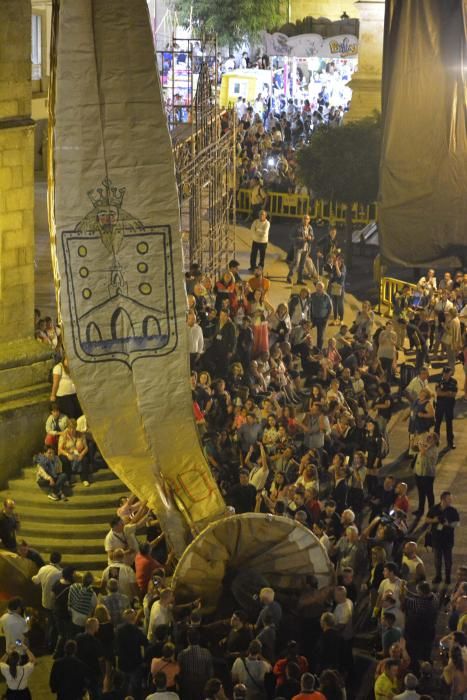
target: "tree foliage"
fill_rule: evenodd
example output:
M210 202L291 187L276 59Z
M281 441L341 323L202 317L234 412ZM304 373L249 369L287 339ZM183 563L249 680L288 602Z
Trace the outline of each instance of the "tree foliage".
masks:
M217 33L219 45L239 46L247 39L255 39L260 31L275 27L284 20L284 13L282 9L282 0L175 0L174 4L182 22L188 22L190 17L203 33Z
M298 154L298 177L318 198L336 200L344 203L357 202L368 204L376 200L378 191L380 147L381 143L381 128L379 116L348 123L338 128L322 127L313 134L309 145L300 150Z

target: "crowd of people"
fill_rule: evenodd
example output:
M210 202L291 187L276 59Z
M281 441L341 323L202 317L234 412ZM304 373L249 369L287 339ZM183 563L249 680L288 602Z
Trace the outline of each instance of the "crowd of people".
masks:
M98 582L90 572L79 572L54 551L48 563L16 537L20 523L14 502L6 500L0 518L0 537L5 547L33 560L39 568L33 580L42 589L42 614L38 617L14 597L0 621L6 641L6 655L0 664L10 697L29 698L28 679L35 669L34 638L46 619L44 642L54 657L49 686L60 700L97 699L203 700L244 699L342 700L353 697L361 681L353 652L355 636L364 628L370 635L375 668L374 692L376 700L403 698L464 698L467 690L467 568L461 566L452 581L452 553L460 517L450 491L434 496L441 424L445 420L448 445L455 448L452 408L458 394L445 335L436 328L420 367L399 360L415 348L411 314L432 305L427 279L435 278L429 271L415 292L398 294L394 320L379 325L369 302L363 302L350 327L342 323L346 268L333 228L318 245L306 216L291 236L289 274L305 284L276 306L271 303L271 282L262 272L267 246L253 246L250 276L243 277L235 259L215 282L194 264L186 275L188 333L193 409L207 460L229 508L225 514L259 512L283 516L314 532L335 566L335 581L319 591L313 576L298 600L265 584L247 602L241 594L229 615L203 615L203 600L177 606L170 582L176 559L154 513L133 496L119 502L103 547L108 564ZM81 410L64 356L53 367L50 416L46 419L44 451L36 458L38 482L52 500L67 498L75 474L89 484L100 457ZM385 472L383 467L389 448L391 416L402 395L409 415L408 449L416 478L418 506L412 515L408 485ZM444 667L434 664L433 649L442 606L449 611L443 644ZM429 387L430 361L442 354L447 359L436 387L436 408ZM422 544L432 547L434 578L428 582L429 565ZM450 299L465 292L457 274L449 291ZM267 219L261 209L254 221L261 227Z
M346 84L350 81L353 70L352 62L340 59L331 61L317 58L299 60L295 73L287 82L287 91L284 85L284 59L274 59L274 65L270 67L269 56L258 57L256 65L248 67L259 68L271 71L272 81L264 83L261 91L250 104L254 113L265 119L271 115L291 117L300 116L306 121L310 120L308 134L315 128L326 123L335 126L339 125L350 104L351 92ZM237 103L238 117L242 118L248 105L247 98L239 97ZM249 59L244 56L241 63L249 63Z
M234 71L250 71L259 91L254 100L248 101L246 97L239 97L237 107L240 119L248 107L263 119L274 113L279 117L283 115L289 120L299 117L303 119L306 136L310 135L313 129L323 124L341 125L344 114L349 108L352 93L349 84L357 64L353 58L335 58L331 59L314 56L293 59L285 56L272 57L260 52L253 57L246 50L236 58L231 55L223 58L219 52L216 60L213 53L206 52L199 42L192 42L191 47L185 42L181 44L167 45L164 51L158 55L162 84L165 88L164 100L167 110L173 113L173 123L189 122L192 99L189 75L198 76L202 63L206 63L212 81L221 84L223 76ZM177 92L173 92L173 80L177 87ZM214 71L217 63L217 77Z
M279 116L271 115L265 118L254 112L252 107L245 106L242 100L237 106L237 114L243 113L239 123L239 130L237 134L237 168L236 177L237 187L242 189L251 188L259 183L267 190L288 193L309 193L298 182L296 175L297 164L295 147L309 136L309 119L304 121L293 104L289 107L290 117L285 113Z
M268 91L258 94L254 101L248 102L245 98L239 97L235 105L235 116L237 120L237 139L236 148L237 162L236 183L238 188L264 189L262 207L266 202L266 191L276 192L309 194L307 190L300 184L296 175L297 169L297 150L311 139L314 132L323 126L336 127L341 125L345 109L341 106L331 106L324 86L314 99L284 98L272 101ZM228 113L224 114L224 127L228 128ZM252 194L252 199L259 199Z

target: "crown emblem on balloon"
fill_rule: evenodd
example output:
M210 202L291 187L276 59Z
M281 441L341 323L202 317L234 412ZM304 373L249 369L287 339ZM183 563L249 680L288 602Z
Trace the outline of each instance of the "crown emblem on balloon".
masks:
M113 185L110 179L107 176L102 182L103 187L88 191L88 196L92 203L94 208L97 209L104 207L114 206L118 208L121 207L126 190L126 188L118 188Z

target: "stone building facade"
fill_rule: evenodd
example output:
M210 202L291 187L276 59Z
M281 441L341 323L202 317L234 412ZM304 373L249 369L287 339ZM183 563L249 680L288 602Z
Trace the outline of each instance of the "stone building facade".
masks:
M0 486L4 484L9 476L31 459L31 449L40 447L43 434L43 424L50 387L48 381L51 363L50 353L34 339L34 125L31 115L31 0L3 0L0 4L0 44L3 48L0 60Z

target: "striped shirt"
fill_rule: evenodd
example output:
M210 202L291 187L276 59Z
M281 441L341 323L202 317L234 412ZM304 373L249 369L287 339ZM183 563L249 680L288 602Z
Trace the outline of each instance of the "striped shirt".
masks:
M71 613L73 623L78 626L83 627L88 617L92 615L97 603L97 597L91 586L86 587L81 583L75 583L70 586L68 600L68 607Z
M206 649L197 644L189 646L180 652L177 659L180 667L180 685L182 697L196 697L197 694L202 695L203 689L206 683L213 675L213 662L211 653Z

